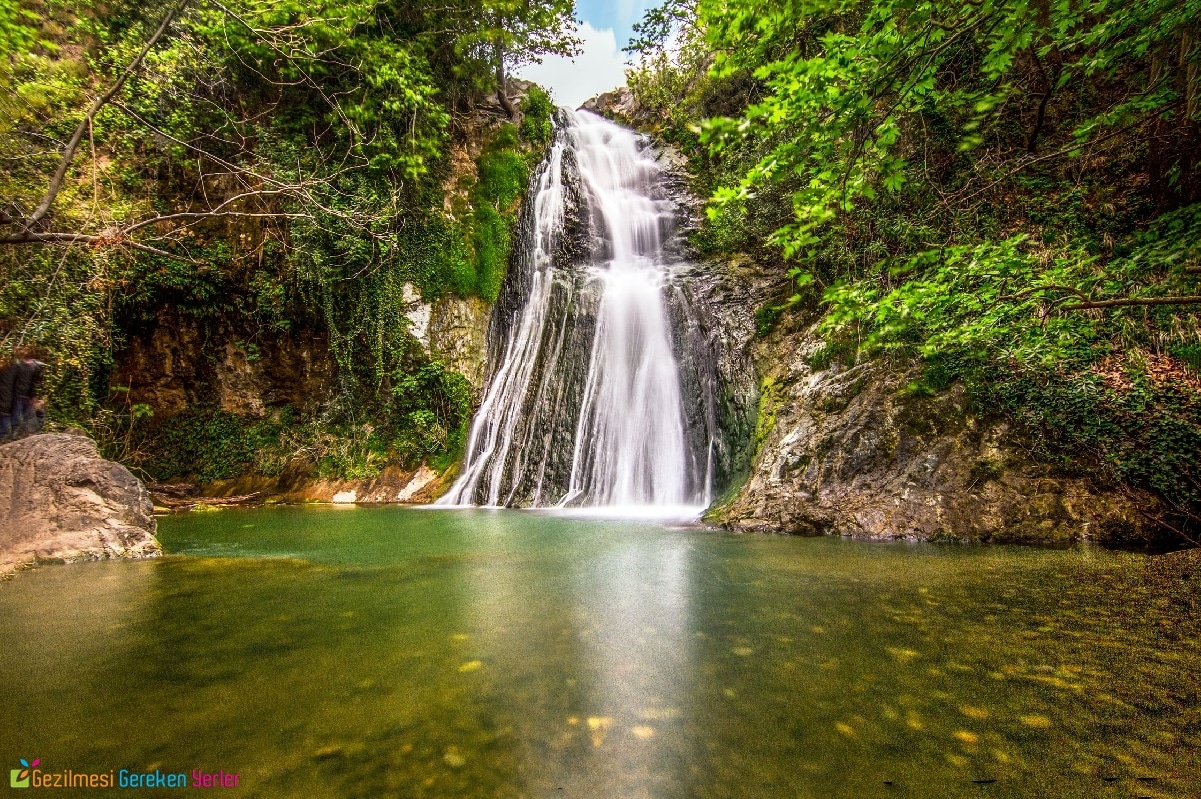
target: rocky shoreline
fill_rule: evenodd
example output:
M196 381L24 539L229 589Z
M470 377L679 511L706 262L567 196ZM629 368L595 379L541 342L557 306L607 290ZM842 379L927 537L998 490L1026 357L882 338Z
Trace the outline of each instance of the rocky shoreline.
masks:
M427 504L439 496L453 478L455 469L440 473L424 465L414 470L391 466L385 468L375 477L356 479L323 478L300 474L286 474L276 477L248 476L203 484L181 483L149 485L156 512L186 511L199 507L315 503L348 504Z

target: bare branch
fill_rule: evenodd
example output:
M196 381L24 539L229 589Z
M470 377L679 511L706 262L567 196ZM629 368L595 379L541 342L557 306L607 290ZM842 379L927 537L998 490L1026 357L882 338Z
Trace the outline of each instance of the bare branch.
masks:
M13 244L26 244L49 243L72 244L80 243L92 245L96 247L114 245L127 246L142 251L191 263L196 263L193 259L124 238L120 232L109 234L49 233L25 232L4 239L0 239L0 243Z
M1193 305L1201 304L1201 295L1193 296L1165 297L1141 298L1127 298L1108 300L1083 302L1075 304L1059 306L1061 310L1079 310L1118 307L1135 306Z

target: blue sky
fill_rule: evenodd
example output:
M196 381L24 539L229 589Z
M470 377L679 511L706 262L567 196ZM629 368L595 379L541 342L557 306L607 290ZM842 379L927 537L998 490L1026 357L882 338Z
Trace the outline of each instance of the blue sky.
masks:
M590 23L592 27L598 30L609 29L614 31L618 49L626 46L632 33L632 26L641 20L646 10L657 3L650 0L577 0L576 5L577 17Z
M556 102L573 108L592 96L624 84L624 69L629 57L621 50L629 41L633 25L641 20L645 11L659 0L576 0L576 15L582 22L579 32L583 52L573 60L548 56L541 65L531 65L518 70L515 74L519 77L535 81L549 89Z

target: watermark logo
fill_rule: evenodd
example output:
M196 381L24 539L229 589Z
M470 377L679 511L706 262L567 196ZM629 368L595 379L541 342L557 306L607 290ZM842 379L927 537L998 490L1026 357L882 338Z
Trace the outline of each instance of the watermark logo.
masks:
M238 788L241 774L221 769L211 772L199 768L186 772L165 772L158 768L144 772L127 769L111 769L106 772L78 772L68 768L52 771L39 768L42 759L36 757L31 762L23 758L19 758L21 769L10 769L10 788L89 788L93 789L128 788L170 789L179 788L208 788L219 789Z
M40 759L37 758L33 759L32 763L23 758L19 758L22 769L10 769L10 787L15 788L26 788L30 787L30 775L32 770L36 768L40 763Z

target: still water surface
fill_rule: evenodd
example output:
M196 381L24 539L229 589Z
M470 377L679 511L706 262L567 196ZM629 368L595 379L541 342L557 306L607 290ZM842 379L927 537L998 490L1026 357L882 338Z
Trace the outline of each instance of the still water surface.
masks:
M862 543L832 539L734 536L703 529L581 519L515 511L443 511L390 508L283 508L196 514L162 519L159 536L170 556L156 561L95 563L34 570L0 585L0 751L5 759L41 757L45 769L227 770L241 775L236 795L251 797L1187 797L1201 795L1200 622L1182 587L1148 583L1146 556L1111 552Z

